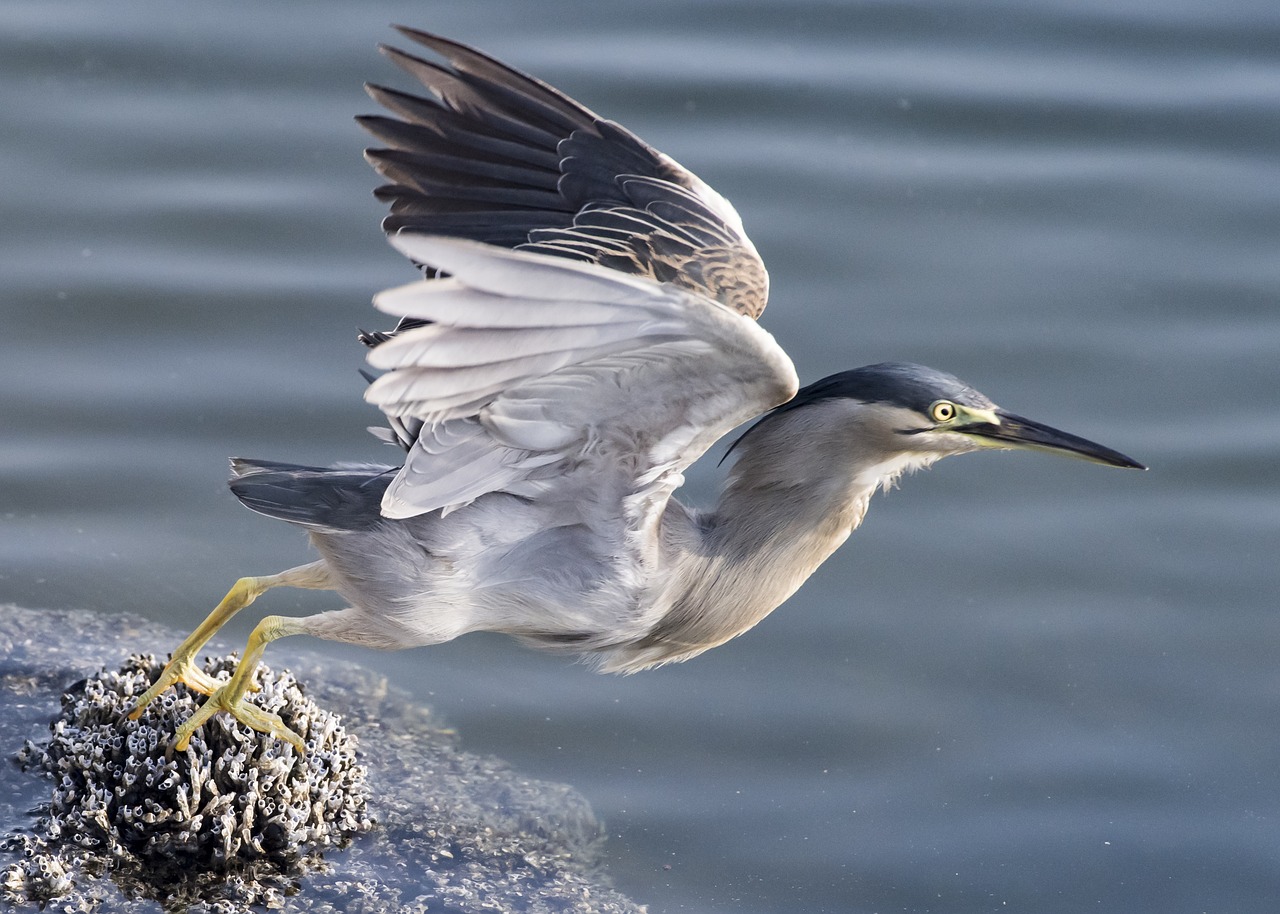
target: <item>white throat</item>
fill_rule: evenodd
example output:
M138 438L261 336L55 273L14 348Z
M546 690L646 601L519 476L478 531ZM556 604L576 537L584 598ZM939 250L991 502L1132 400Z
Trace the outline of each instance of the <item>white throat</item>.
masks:
M901 475L928 467L942 455L934 453L908 452L896 455L882 462L863 468L853 479L853 488L873 490L878 487L885 491L893 487Z

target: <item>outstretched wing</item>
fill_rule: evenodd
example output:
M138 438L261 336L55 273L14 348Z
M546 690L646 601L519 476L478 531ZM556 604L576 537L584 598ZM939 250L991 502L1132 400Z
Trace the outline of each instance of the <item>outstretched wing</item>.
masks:
M795 396L797 380L793 364L771 336L750 319L700 295L606 268L531 251L515 251L465 240L400 233L391 242L406 255L450 275L384 291L374 299L379 310L429 322L400 333L372 349L368 362L386 372L369 386L365 397L395 420L421 423L421 430L382 502L383 515L402 519L441 508L447 512L490 492L505 492L530 499L563 502L588 520L621 521L632 536L650 534L683 470L729 429Z
M366 158L390 182L376 191L392 208L382 227L390 234L403 231L459 237L573 259L680 286L755 319L764 310L768 293L768 275L733 206L699 178L619 125L603 119L555 89L466 46L424 32L401 27L402 34L448 61L445 67L390 47L383 52L427 87L429 99L371 84L369 94L398 117L367 116L358 121L389 148L367 150Z

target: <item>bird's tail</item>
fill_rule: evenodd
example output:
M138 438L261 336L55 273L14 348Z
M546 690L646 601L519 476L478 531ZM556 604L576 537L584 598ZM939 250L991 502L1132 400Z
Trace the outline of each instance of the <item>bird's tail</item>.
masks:
M366 530L382 521L380 506L383 494L396 472L396 468L376 465L311 467L261 460L233 458L231 462L232 477L228 482L232 492L246 507L261 514L312 528L336 531Z

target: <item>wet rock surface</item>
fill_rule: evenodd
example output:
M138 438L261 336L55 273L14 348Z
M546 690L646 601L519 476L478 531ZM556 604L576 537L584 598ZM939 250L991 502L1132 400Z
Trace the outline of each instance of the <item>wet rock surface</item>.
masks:
M125 724L122 718L159 669L160 661L132 651L177 643L181 636L134 617L0 607L0 899L17 910L230 912L255 907L296 911L618 911L643 910L607 886L596 868L603 833L582 798L566 786L524 779L499 761L461 753L454 735L368 669L281 650L293 672L262 673L255 701L277 712L309 742L307 758L220 715L198 733L186 754L168 750L174 728L199 701L180 687L171 691L137 722ZM206 667L214 675L231 671L225 659Z
M72 685L61 696L61 711L46 742L27 741L16 757L23 770L43 773L54 783L48 812L37 819L33 833L20 839L24 860L0 872L0 891L14 901L46 901L68 891L76 859L93 857L118 876L124 872L158 896L199 897L204 887L188 873L235 884L244 903L266 903L290 886L283 878L315 867L324 848L344 845L354 836L370 829L365 771L356 761L358 740L343 727L338 716L312 702L289 673L260 669L255 704L284 718L303 735L308 752L300 757L289 744L262 737L223 714L203 726L183 753L170 749L176 727L198 708L201 698L182 687L166 691L137 722L126 719L139 697L158 677L165 663L150 655L133 655L120 670L102 670ZM235 668L233 657L207 662L204 671L225 682Z

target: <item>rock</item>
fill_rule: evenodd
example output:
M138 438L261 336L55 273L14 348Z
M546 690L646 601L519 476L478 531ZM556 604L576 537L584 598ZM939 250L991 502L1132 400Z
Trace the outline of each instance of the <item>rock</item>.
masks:
M294 911L424 911L635 912L643 910L608 886L598 870L603 833L584 800L569 787L521 778L500 761L460 752L455 735L379 676L356 665L294 653L296 675L261 670L255 700L277 713L309 742L307 757L220 714L202 728L184 754L170 751L173 729L197 704L182 686L168 692L136 723L123 718L162 666L154 657L132 654L140 647L176 645L182 637L136 617L0 607L0 751L19 762L0 769L0 898L22 910L110 912L155 911L155 904L196 914L241 911L249 905ZM232 661L222 658L205 667L213 675L229 674Z

